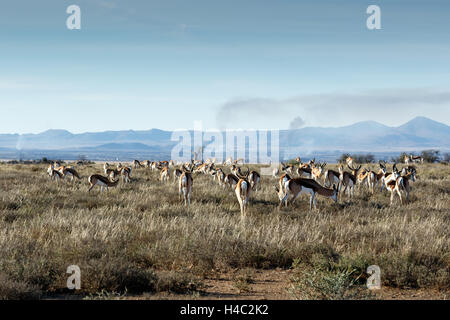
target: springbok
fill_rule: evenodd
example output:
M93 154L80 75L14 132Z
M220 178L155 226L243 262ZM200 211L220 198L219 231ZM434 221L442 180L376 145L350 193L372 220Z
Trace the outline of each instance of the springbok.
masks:
M303 177L303 175L306 175L306 177L311 178L312 174L312 170L311 167L314 163L314 161L313 160L310 165L309 163L300 164L299 168L298 168L296 173L297 173L299 177Z
M386 173L386 167L384 162L379 161L380 170L377 173L373 171L369 171L368 173L367 180L368 186L371 193L374 194L375 191L375 187L379 184L378 183L383 181Z
M130 183L131 181L131 177L132 167L126 167L121 165L123 164L119 163L117 166L117 169L122 177L123 181L127 183Z
M163 182L164 182L169 179L170 173L169 168L165 166L161 168L160 177L160 181Z
M329 169L325 172L324 177L324 185L327 189L328 188L334 184L336 184L339 190L340 180L340 173L334 170L330 169Z
M298 178L291 179L284 183L283 189L279 189L279 188L275 186L275 189L278 195L280 202L280 209L284 201L286 207L290 202L291 206L300 194L310 194L310 211L314 205L314 209L317 209L316 202L316 194L331 198L336 202L338 198L338 190L335 184L333 184L333 188L329 189L322 186L316 181L312 179ZM293 195L289 201L288 199L289 195Z
M182 175L183 171L177 168L173 171L173 178L175 182L181 175Z
M188 170L184 165L182 168L182 173L179 178L179 193L180 201L182 201L184 197L184 202L185 206L189 206L190 204L191 195L193 182L192 173L192 167Z
M48 173L51 178L51 180L55 180L57 182L62 179L63 179L64 176L63 175L60 171L54 169L53 166L54 165L50 165L47 171Z
M241 174L237 171L237 175L239 179L235 187L235 193L238 200L240 206L241 216L245 218L247 209L249 197L251 192L251 186L248 180L248 177L250 173L250 171L247 167L247 171L245 174Z
M317 181L321 176L325 167L327 164L325 161L323 164L319 163L318 165L314 164L312 165L311 170L311 177L312 179Z
M346 160L347 166L352 167L353 167L353 158L349 156L346 158Z
M345 193L348 189L348 194L350 198L353 198L354 194L354 187L356 183L357 178L356 177L358 172L361 168L361 164L358 168L351 167L353 166L348 166L348 167L352 172L353 173L345 172L342 165L339 166L340 180L340 189L341 189L343 185L344 187L343 193Z
M97 185L101 186L100 187L101 192L103 192L103 188L106 188L106 191L108 191L108 187L115 187L118 185L119 179L118 179L114 181L109 180L109 178L98 174L94 174L88 177L88 182L90 183L90 187L88 191L89 192Z
M69 167L65 167L63 170L62 175L63 173L63 177L70 176L71 178L71 183L74 179L74 177L81 179L81 178L78 173L75 169Z
M224 180L224 182L225 186L227 184L232 188L234 188L237 184L239 181L239 179L235 174L231 173L230 174L226 174Z
M113 180L115 180L118 175L120 175L120 171L116 169L108 168L109 166L109 164L105 162L103 167L104 171L104 173L108 176Z
M135 159L133 162L133 165L135 169L140 168L145 166L143 165L142 165L140 161Z
M258 187L260 184L260 179L261 181L260 175L259 173L255 171L251 171L248 177L248 179L250 183L252 190L256 192L257 190L258 192Z
M397 177L396 180L390 180L386 185L387 189L391 192L390 203L392 206L395 193L399 196L400 200L400 203L403 204L402 191L404 191L406 195L406 198L405 196L407 202L409 201L410 185L410 180L415 181L415 170L410 170L406 175Z

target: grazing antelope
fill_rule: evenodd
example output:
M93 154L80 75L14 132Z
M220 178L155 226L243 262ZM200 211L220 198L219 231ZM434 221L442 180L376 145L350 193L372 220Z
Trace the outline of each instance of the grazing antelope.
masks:
M63 177L68 176L72 177L71 178L71 183L74 179L74 177L81 179L81 178L78 173L75 169L69 167L65 167L63 170L62 175L63 173Z
M350 198L353 198L354 194L354 187L356 184L356 177L358 172L361 168L361 164L358 168L353 168L352 166L348 166L348 167L352 172L353 173L345 172L342 165L339 166L340 180L340 187L344 186L343 194L344 193L348 190L348 194Z
M64 176L63 175L60 171L54 169L53 166L50 166L47 171L49 175L51 178L51 180L55 180L57 182L62 179L63 179Z
M118 185L119 179L118 179L114 181L109 180L109 178L98 174L94 174L88 177L88 182L90 183L90 187L88 190L89 193L96 185L99 185L100 187L101 192L103 192L103 188L106 188L106 191L108 191L108 187L115 187Z
M240 206L241 216L245 218L247 209L249 197L251 192L251 186L248 180L248 177L250 173L250 171L247 167L247 172L244 174L240 174L240 172L236 173L239 179L235 187L235 193L238 200Z
M399 176L394 180L390 180L386 185L387 189L391 192L390 203L391 206L393 203L394 196L396 193L399 197L400 201L400 203L403 204L402 191L405 192L406 196L406 201L409 201L410 185L410 180L415 181L415 170L410 170L407 174L403 176Z
M144 167L139 160L134 160L133 163L133 165L135 169L139 168Z
M103 167L104 171L104 173L108 176L113 180L119 175L120 175L120 171L116 169L107 168L109 167L109 164L105 162Z
M321 176L325 167L327 164L326 162L322 164L319 163L318 165L314 164L312 165L311 170L311 177L312 179L317 181Z
M184 165L182 168L182 173L179 178L179 193L180 201L182 201L182 197L184 198L184 202L185 206L189 206L190 205L190 201L192 189L193 182L192 173L192 167L188 170Z
M283 202L284 202L287 207L288 202L292 205L299 195L304 194L310 194L310 211L314 205L314 209L317 209L316 202L316 194L331 198L336 202L338 198L338 190L335 184L333 184L333 188L329 189L322 186L316 181L312 179L299 178L291 179L284 183L284 188L280 190L277 186L275 188L280 200L280 208ZM288 200L289 195L293 195L289 201Z

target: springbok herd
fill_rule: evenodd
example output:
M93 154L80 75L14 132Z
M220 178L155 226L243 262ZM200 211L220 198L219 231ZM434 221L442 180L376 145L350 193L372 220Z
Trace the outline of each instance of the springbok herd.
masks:
M399 171L395 162L392 167L392 172L388 172L386 162L380 161L378 173L366 168L362 169L362 165L355 166L351 157L346 158L347 167L351 171L346 171L343 164L339 164L338 171L326 169L327 163L316 163L315 158L304 164L298 156L293 164L281 163L279 167L273 170L272 176L278 178L278 186L274 186L280 202L279 207L293 203L300 194L310 194L310 211L313 206L316 210L316 194L330 198L336 202L341 194L353 198L355 185L366 186L373 195L378 188L382 192L385 188L391 193L390 204L392 204L396 193L403 205L402 193L406 193L406 200L409 201L410 183L416 180L416 168L405 161L408 165ZM247 168L244 173L238 164L243 163L243 159L233 160L229 158L222 163L222 167L216 167L214 158L205 161L193 160L187 163L176 164L173 160L154 162L147 160L142 162L134 160L132 166L125 166L120 163L113 167L105 162L103 168L105 174L93 174L88 177L89 187L89 192L96 186L100 186L100 191L117 186L121 176L123 183L132 183L131 174L133 169L145 168L152 171L159 172L159 180L163 183L169 180L172 174L173 181L178 182L178 191L180 198L186 206L190 205L194 174L201 174L210 176L223 188L229 187L234 191L240 206L241 215L245 216L251 192L257 192L261 183L261 177L259 173ZM49 166L47 171L52 180L58 181L68 176L72 182L75 177L81 179L78 173L73 166L63 166L56 162ZM226 167L230 167L230 174L224 171Z

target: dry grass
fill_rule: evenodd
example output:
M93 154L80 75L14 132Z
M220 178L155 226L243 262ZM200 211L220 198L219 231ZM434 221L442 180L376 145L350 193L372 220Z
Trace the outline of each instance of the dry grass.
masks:
M1 164L0 172L0 280L0 298L33 298L40 294L66 293L67 266L75 264L81 267L82 294L96 294L107 291L120 294L167 291L190 294L201 289L201 280L215 273L235 268L291 268L295 260L295 267L335 273L350 269L363 282L367 266L375 264L381 267L383 285L404 288L427 288L450 289L450 167L438 164L418 166L419 180L413 184L410 203L401 207L398 201L391 208L388 193L371 196L366 189L358 190L351 202L346 196L335 205L331 200L318 197L318 211L309 211L309 199L299 198L293 208L277 210L278 199L273 188L277 181L270 177L262 177L262 189L252 196L247 219L241 219L237 201L230 189L223 190L210 176L195 175L191 205L188 209L179 202L176 185L172 180L166 184L158 182L159 174L143 169L132 170L132 184L120 184L118 188L101 194L96 187L89 195L87 178L89 174L102 172L101 165L89 165L77 168L83 179L72 184L66 180L57 184L49 180L45 165L11 165Z

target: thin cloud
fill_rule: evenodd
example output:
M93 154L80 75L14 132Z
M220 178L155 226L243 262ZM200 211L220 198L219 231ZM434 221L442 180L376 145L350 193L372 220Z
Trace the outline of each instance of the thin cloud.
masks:
M245 126L249 124L249 116L271 123L279 120L279 128L289 128L288 124L292 123L296 117L301 117L302 121L315 125L328 126L351 124L357 121L373 120L388 124L399 124L412 117L419 115L429 116L443 122L450 122L448 111L450 107L450 90L423 88L397 89L374 90L351 93L332 93L304 95L283 99L250 98L233 100L220 106L216 114L217 125L221 128L238 125Z

